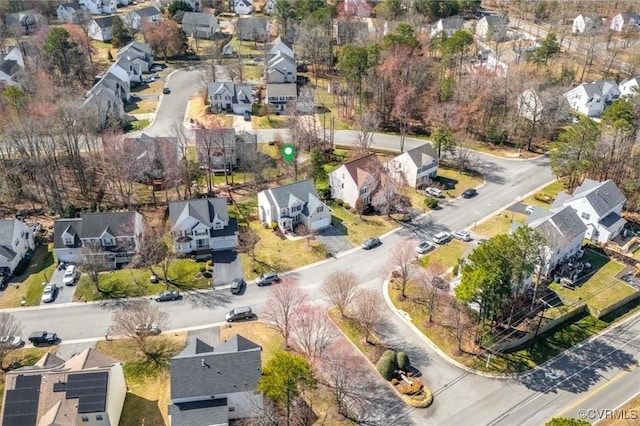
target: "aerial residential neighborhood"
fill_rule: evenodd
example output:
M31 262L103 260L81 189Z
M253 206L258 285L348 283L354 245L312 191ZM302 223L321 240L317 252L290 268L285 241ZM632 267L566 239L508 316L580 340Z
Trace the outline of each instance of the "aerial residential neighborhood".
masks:
M638 386L640 291L640 94L640 6L638 2L462 0L419 1L317 0L143 1L117 0L42 1L18 0L0 6L0 425L355 425L633 425L640 407Z

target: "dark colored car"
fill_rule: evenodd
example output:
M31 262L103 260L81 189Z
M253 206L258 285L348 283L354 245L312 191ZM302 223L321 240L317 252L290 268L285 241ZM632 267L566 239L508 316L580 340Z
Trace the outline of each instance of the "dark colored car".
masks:
M274 271L263 274L257 279L256 284L258 286L268 285L275 282L279 282L281 280L280 279L276 273Z
M168 290L163 292L156 294L155 299L158 302L168 301L172 301L176 300L180 298L180 293L174 290Z
M238 307L228 312L225 316L225 320L228 322L233 322L235 321L254 318L255 315L250 307Z
M361 246L363 249L368 250L376 247L382 244L379 238L377 237L371 237L364 241Z
M247 111L245 111L243 115L244 121L251 121L251 114Z
M168 87L164 87L162 91L163 94L170 94L171 92L169 88Z
M28 340L35 346L42 344L52 345L57 343L59 339L56 333L52 333L45 331L38 331L31 333Z
M473 189L469 189L465 190L462 194L462 197L466 199L471 198L477 195L477 191L476 190L472 188Z
M0 274L0 290L3 290L7 288L9 283L10 277L8 274Z
M241 293L244 289L246 285L246 281L242 278L234 278L232 281L230 288L231 293L236 295Z

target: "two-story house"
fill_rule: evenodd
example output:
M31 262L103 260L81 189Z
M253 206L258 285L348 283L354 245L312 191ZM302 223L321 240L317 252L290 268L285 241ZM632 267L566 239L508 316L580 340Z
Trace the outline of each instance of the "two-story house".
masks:
M380 172L383 167L375 154L371 154L364 157L345 163L329 174L329 182L331 190L331 197L334 199L339 199L355 208L358 199L361 198L365 206L371 204L373 196L380 182Z
M108 42L112 39L113 19L121 19L117 16L106 16L108 17L97 18L92 20L89 25L88 31L88 35L91 39L104 42Z
M115 426L119 424L127 391L122 362L89 348L72 356L67 361L52 353L47 353L34 364L5 372L4 400L0 424L7 426L48 425L88 425Z
M602 243L612 240L622 232L626 222L621 216L621 212L626 199L612 180L600 182L586 178L583 183L572 194L560 193L552 205L552 209L560 206L573 208L586 227L585 238Z
M279 51L269 59L267 65L267 71L266 80L267 84L271 84L296 83L297 79L297 65L294 58L281 51Z
M120 49L117 54L117 59L125 57L138 74L145 73L149 73L154 63L154 58L152 50L148 43L142 43L137 41L133 41Z
M334 22L333 29L333 36L336 42L336 45L341 46L347 44L359 42L367 40L369 36L369 27L367 22L356 20L350 20L339 19Z
M176 252L185 254L234 249L238 243L238 230L237 219L229 217L226 198L216 197L169 202L169 217L171 221L171 232Z
M25 70L24 57L21 50L18 46L8 48L7 54L0 54L0 90L8 86L18 85L21 77Z
M91 213L83 214L80 218L62 219L54 221L54 231L53 246L57 259L62 262L79 263L99 260L104 269L112 269L129 262L138 251L140 246L139 240L143 226L143 218L138 212L109 212L107 213Z
M251 41L266 42L269 34L269 19L262 17L242 17L237 19L235 25L236 35L239 40L246 41Z
M297 98L297 87L296 83L286 83L282 84L266 84L266 99L267 103L273 106L276 111L284 111L288 105L295 105Z
M253 0L229 0L229 11L238 15L249 15L254 9Z
M256 387L262 374L261 359L262 348L246 338L236 334L224 342L215 345L200 339L190 342L180 354L171 359L170 402L168 409L171 426L227 425L232 421L257 417L263 407L263 397Z
M91 110L97 120L101 123L106 123L111 119L120 120L125 116L124 104L119 92L105 85L101 85L90 91L82 105L83 110Z
M628 29L631 30L636 31L640 30L640 16L637 12L629 11L631 12L620 13L612 18L610 28L612 31L621 32Z
M44 16L33 9L19 12L8 14L5 19L6 28L17 34L32 34L39 28L47 24Z
M242 85L231 82L214 82L208 84L208 95L211 108L213 111L220 112L225 111L237 114L243 114L247 112L251 113L253 98L251 85Z
M194 129L195 137L196 153L200 164L205 170L214 171L233 170L248 152L257 150L257 137L254 133L238 132L233 128L219 128L217 129Z
M602 17L595 15L580 14L573 20L572 27L572 33L577 34L594 35L600 32L604 25L604 21Z
M75 24L79 22L89 18L90 15L85 8L82 7L79 2L75 2L65 3L58 6L56 13L59 23Z
M295 58L295 53L292 45L284 41L279 35L271 44L270 49L268 53L268 57L270 58L278 54L278 53L282 53L292 58Z
M430 36L435 37L442 33L446 34L447 38L451 36L457 31L463 28L463 20L461 16L453 16L449 17L440 19L431 27Z
M621 81L619 85L620 96L633 96L639 94L640 81L640 77L634 77Z
M497 41L503 41L506 37L508 26L508 17L501 15L486 15L477 22L475 32L476 36L484 40Z
M92 15L99 15L103 14L103 0L78 0L78 3L86 10ZM110 13L109 11L104 13Z
M185 0L187 4L189 4L191 7L193 12L199 12L201 11L201 7L202 1L200 0ZM178 0L170 0L171 3L173 3Z
M414 188L423 186L429 183L431 179L436 177L438 169L438 155L430 143L426 143L417 147L400 154L387 162L385 166L389 173L398 183L408 185Z
M591 83L583 83L567 92L563 94L572 109L588 117L599 117L602 113L607 105L609 105L616 99L620 97L620 92L617 84L611 80L601 80Z
M131 28L135 30L140 30L145 23L152 22L159 22L162 18L162 13L159 9L154 6L150 6L130 11L126 18L126 19Z
M182 19L182 27L184 32L191 35L193 37L203 39L209 39L216 33L220 32L220 26L217 18L212 13L185 12Z
M183 157L183 151L176 137L153 137L143 133L135 138L125 138L123 142L126 150L132 152L136 159L135 163L137 174L136 181L142 183L150 184L159 189L168 186L173 186L177 183L178 179L177 173L175 173L175 166L180 163Z
M35 248L33 232L24 222L17 220L0 220L0 269L7 270L12 273L19 263L27 254Z
M312 231L317 231L329 227L331 223L331 209L321 201L311 180L305 180L286 185L265 190L258 193L258 212L261 223L270 226L274 221L283 233L294 231L296 226L302 224Z
M539 271L542 275L547 276L558 266L578 252L581 248L585 233L587 229L574 210L570 206L554 208L548 211L543 209L535 209L528 218L527 225L536 230L545 238L544 261L538 265Z

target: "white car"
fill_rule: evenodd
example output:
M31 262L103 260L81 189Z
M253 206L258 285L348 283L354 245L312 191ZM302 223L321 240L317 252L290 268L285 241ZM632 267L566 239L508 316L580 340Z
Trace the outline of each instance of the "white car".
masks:
M468 231L460 230L461 231L456 231L452 233L453 237L459 240L466 242L471 241L471 236L469 232Z
M41 300L42 302L47 303L53 302L57 293L57 287L53 284L50 283L45 286Z
M0 339L0 346L4 346L12 348L15 348L20 347L24 345L24 341L18 336L1 336Z
M452 237L452 236L449 232L443 231L436 234L435 234L433 239L435 243L440 244L444 244L450 241Z
M65 273L63 279L63 284L67 286L70 286L74 284L77 278L77 270L75 266L74 265L70 265L65 269Z
M442 198L444 197L443 193L440 189L432 187L429 187L425 189L425 193L434 197L438 198Z
M428 252L433 249L434 249L435 246L431 243L427 241L422 241L416 246L415 251L419 254L424 254Z
M535 206L531 205L529 205L525 208L525 212L528 214L532 214L535 210L536 209Z

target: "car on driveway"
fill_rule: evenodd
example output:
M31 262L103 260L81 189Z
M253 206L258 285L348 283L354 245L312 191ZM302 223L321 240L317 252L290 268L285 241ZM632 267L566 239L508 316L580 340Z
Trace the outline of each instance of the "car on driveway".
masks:
M435 246L431 243L427 241L422 241L416 246L415 251L419 254L424 254L435 248Z
M467 231L462 230L458 231L454 231L452 234L453 237L459 240L466 242L471 241L471 236L469 232Z
M231 283L230 290L231 293L236 295L241 293L244 289L246 287L246 283L244 279L242 278L234 278Z
M69 286L74 285L78 277L77 278L78 273L76 267L73 265L69 265L65 270L65 272L63 278L63 283L64 285Z
M466 199L472 198L473 197L477 195L477 193L476 189L471 188L466 190L462 193L462 197Z
M444 231L435 234L433 239L435 243L440 244L445 244L450 241L452 237L451 233Z
M59 341L58 334L45 331L37 331L32 333L31 333L28 339L33 345L33 346L37 346L42 344L46 344L51 345L55 344Z
M525 208L525 212L528 214L532 214L535 210L536 209L535 206L531 205L529 205Z
M156 336L162 333L158 325L154 324L147 323L145 324L141 324L136 327L135 332L138 335Z
M51 283L47 283L45 287L42 294L41 301L45 303L49 303L54 301L57 295L58 289L56 285Z
M23 346L25 342L23 341L21 337L17 336L0 336L0 347L17 348Z
M427 194L437 198L444 198L444 194L443 193L440 189L432 187L427 187L424 192Z
M278 276L276 272L271 271L264 274L260 275L256 281L256 285L259 286L269 285L275 282L277 282L276 283L280 281L280 277Z
M155 301L159 302L168 301L172 301L180 299L180 293L174 290L166 290L155 295Z
M371 237L366 240L362 243L361 248L365 250L369 250L378 246L382 244L381 240L377 237Z

